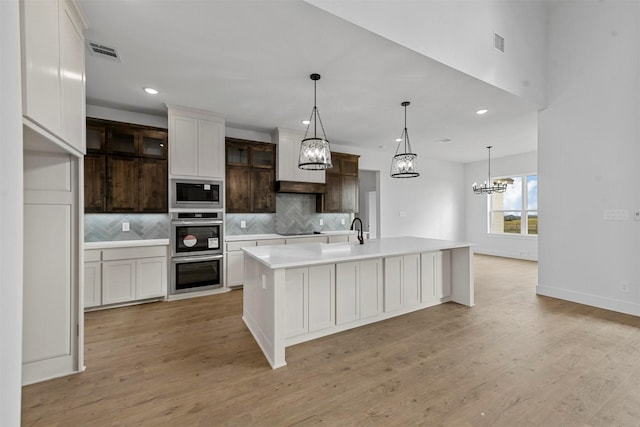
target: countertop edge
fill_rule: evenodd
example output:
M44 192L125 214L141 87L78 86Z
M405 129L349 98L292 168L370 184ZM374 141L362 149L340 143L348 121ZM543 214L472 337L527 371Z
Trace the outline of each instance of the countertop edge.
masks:
M225 235L224 240L228 242L239 241L264 240L275 239L294 239L299 238L318 237L325 236L348 235L353 235L357 234L357 231L345 230L343 231L332 231L300 235L284 235L275 233L273 234L242 235Z

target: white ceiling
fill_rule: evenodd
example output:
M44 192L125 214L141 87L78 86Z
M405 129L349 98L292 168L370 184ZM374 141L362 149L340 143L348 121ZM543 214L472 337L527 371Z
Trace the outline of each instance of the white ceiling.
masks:
M300 121L309 117L313 103L313 83L309 78L310 73L320 73L317 104L329 139L334 144L361 146L393 152L403 127L402 101L409 101L407 124L413 150L420 156L463 162L486 159L486 145L493 145L492 158L536 150L537 146L537 110L532 104L338 18L300 0L226 1L162 0L80 0L89 23L86 39L116 48L123 60L119 63L86 53L87 103L96 105L154 114L166 114L166 103L216 112L224 116L229 127L266 132L278 127L305 130ZM158 89L159 95L149 96L141 89L148 86ZM490 109L483 117L474 113L480 108ZM444 138L452 139L450 144L437 143Z

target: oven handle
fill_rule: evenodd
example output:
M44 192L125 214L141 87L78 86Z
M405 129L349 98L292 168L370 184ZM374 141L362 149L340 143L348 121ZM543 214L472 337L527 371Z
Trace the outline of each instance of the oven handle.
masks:
M213 220L204 219L200 220L178 220L172 221L172 224L177 226L184 225L221 225L223 224L223 220Z
M201 261L210 261L223 258L223 255L206 255L208 256L204 256L182 257L173 257L171 260L172 262L177 264L180 263L194 262Z

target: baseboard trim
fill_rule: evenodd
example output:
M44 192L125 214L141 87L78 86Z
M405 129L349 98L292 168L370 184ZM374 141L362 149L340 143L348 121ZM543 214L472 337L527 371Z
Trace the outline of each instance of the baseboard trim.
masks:
M533 261L538 261L538 257L537 254L533 255L523 255L515 254L511 252L503 251L496 251L496 250L474 247L474 253L485 255L495 256L509 258L526 260Z
M549 286L537 285L536 290L537 294L591 306L608 310L636 316L640 316L640 304L608 298L600 296Z

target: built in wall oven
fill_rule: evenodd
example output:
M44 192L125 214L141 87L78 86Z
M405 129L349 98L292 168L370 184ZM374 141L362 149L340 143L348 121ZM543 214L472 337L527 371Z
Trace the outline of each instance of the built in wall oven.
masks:
M211 211L207 212L171 212L171 277L170 294L174 295L189 292L209 290L223 287L223 228L223 211Z

